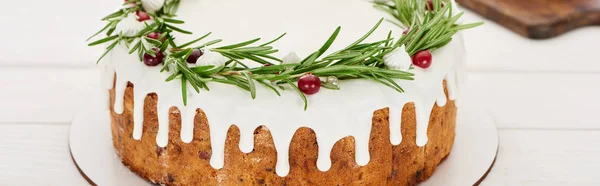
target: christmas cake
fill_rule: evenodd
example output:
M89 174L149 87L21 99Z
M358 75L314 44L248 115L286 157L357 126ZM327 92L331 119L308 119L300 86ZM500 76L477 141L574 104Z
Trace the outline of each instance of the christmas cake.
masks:
M455 136L457 101L461 86L465 53L461 30L475 27L481 23L464 24L460 18L462 14L453 1L435 0L379 0L372 2L357 0L126 0L115 12L104 18L106 26L93 36L89 45L104 45L107 49L98 62L103 68L107 96L106 104L110 112L113 143L118 155L129 169L150 182L163 185L415 185L431 176L438 165L449 155Z

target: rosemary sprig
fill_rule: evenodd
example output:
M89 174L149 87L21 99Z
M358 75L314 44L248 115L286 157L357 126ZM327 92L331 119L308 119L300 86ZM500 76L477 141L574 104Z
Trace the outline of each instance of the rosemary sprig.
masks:
M460 25L456 22L464 13L453 15L452 10L453 3L451 3L447 0L432 0L433 7L427 8L427 1L421 0L394 0L390 2L374 1L375 7L393 16L396 20L390 22L399 21L398 25L411 30L395 44L400 45L405 44L407 52L412 56L418 51L427 50L434 50L442 47L451 41L454 34L461 30L467 29L479 26L483 24L482 22Z
M196 46L190 47L208 38L212 33L208 33L196 39L177 46L172 32L187 34L192 33L176 26L186 22L174 19L180 0L167 0L163 8L154 14L150 14L154 22L148 25L133 37L127 37L114 32L118 23L129 14L138 11L143 11L140 0L130 0L125 7L107 16L102 20L108 22L102 29L93 35L90 39L105 32L107 36L88 44L92 46L111 42L99 61L120 43L124 43L128 48L130 54L137 53L141 62L144 55L156 56L155 47L164 55L161 72L167 71L170 75L164 81L180 80L183 104L187 106L189 85L197 92L204 90L209 91L210 83L220 83L236 86L249 92L251 98L256 98L256 84L267 87L280 97L279 89L286 90L285 84L297 92L304 102L304 110L308 108L307 98L294 83L301 77L309 73L324 77L332 76L341 80L354 79L368 79L389 87L400 92L404 91L396 80L413 80L413 73L388 69L383 62L384 56L404 44L410 55L422 50L434 50L447 44L458 31L478 26L482 23L460 25L456 22L463 14L452 15L452 4L448 3L442 6L443 0L433 0L434 6L426 10L426 0L395 0L385 3L379 1L375 2L375 7L392 15L396 20L390 21L411 31L395 40L391 31L386 38L372 42L365 42L378 28L385 19L380 20L360 38L338 51L325 55L343 29L338 26L323 45L298 63L292 64L282 64L282 60L274 56L279 50L270 45L285 37L285 33L267 42L259 44L260 38L253 39L238 43L207 49L229 58L228 62L221 66L191 66L186 62L193 50L200 49L222 42L219 38ZM338 85L322 81L322 87L335 90L341 89ZM250 68L245 62L254 62L263 66ZM160 37L155 39L147 36L151 33L160 33Z

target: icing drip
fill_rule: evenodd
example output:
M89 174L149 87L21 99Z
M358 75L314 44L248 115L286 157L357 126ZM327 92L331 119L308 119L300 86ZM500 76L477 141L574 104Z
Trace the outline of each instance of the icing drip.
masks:
M262 86L257 86L257 99L251 99L249 93L234 86L216 83L207 83L212 91L188 91L188 106L183 106L180 81L164 82L170 74L166 72L160 73L160 67L149 67L140 62L136 55L129 55L123 43L111 52L111 60L107 62L106 81L112 82L113 73L117 74L114 85L115 93L114 112L123 113L124 107L123 102L125 89L130 81L134 86L134 130L133 134L134 139L140 139L143 131L144 100L150 92L158 95L157 111L159 127L156 141L158 146L165 147L169 139L169 115L172 107L177 107L182 118L181 137L182 141L187 143L193 140L193 121L198 108L203 110L207 117L210 129L212 156L209 163L218 170L224 166L224 149L227 133L231 125L235 124L240 130L240 149L244 152L251 152L254 147L254 130L262 125L266 126L271 132L277 153L276 172L283 177L289 173L288 155L290 142L297 129L307 127L315 131L319 147L317 163L318 170L325 171L331 167L330 153L335 143L344 137L351 136L356 140L356 162L360 165L366 165L370 159L368 148L371 128L371 119L374 110L390 107L390 142L395 145L400 144L402 140L401 129L401 111L405 104L414 102L417 122L416 145L423 146L428 142L427 131L431 110L435 104L441 106L447 103L442 82L446 79L450 100L454 100L460 83L458 67L464 61L464 51L461 34L457 34L448 45L432 52L434 60L430 68L426 69L414 68L415 81L396 80L406 92L401 94L390 88L369 80L348 80L339 82L340 90L321 89L318 94L307 96L309 103L308 111L304 111L301 98L287 87L280 97L270 90ZM381 13L374 10L366 3L342 3L338 0L325 1L307 0L329 5L320 11L331 12L328 8L342 6L339 8L364 10L366 14L352 15L358 17L380 17ZM346 44L361 36L365 28L348 28L340 36L339 42ZM372 37L377 38L385 37L390 28L397 34L403 31L389 23ZM344 17L342 21L347 20L356 25L370 25L371 21L363 18L355 19ZM318 47L320 43L303 43L297 48L304 50ZM285 44L292 44L296 41L310 42L301 37L291 41L289 37L280 41ZM288 31L299 31L302 25L284 24ZM312 3L295 2L300 10ZM232 35L239 35L238 29L227 28ZM320 27L314 29L321 30L325 39L330 33ZM183 12L190 7L201 7L198 5L181 6ZM221 5L230 1L215 1L210 3ZM233 1L237 3L258 3L256 2ZM356 20L361 20L366 24L356 24ZM294 47L288 46L274 46L289 49ZM188 16L197 15L188 10ZM275 0L260 0L261 3ZM239 4L238 9L247 8ZM271 33L276 37L281 33ZM306 21L314 20L301 17ZM336 51L335 44L331 50ZM302 55L308 52L300 51ZM194 19L179 18L185 20Z
M400 144L402 140L401 127L401 117L402 107L390 106L389 107L389 114L390 136L390 140L392 145L398 145Z

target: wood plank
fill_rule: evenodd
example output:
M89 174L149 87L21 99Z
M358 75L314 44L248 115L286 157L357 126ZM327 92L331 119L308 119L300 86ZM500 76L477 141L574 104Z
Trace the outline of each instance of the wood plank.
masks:
M11 47L4 47L0 56L0 66L26 66L30 65L43 66L86 66L91 67L102 52L102 47L87 47L85 40L89 35L101 28L102 24L98 19L114 10L121 1L116 0L100 1L52 0L54 1L4 1L4 7L18 7L16 8L6 8L0 18L0 22L12 26L11 29L0 29L0 35L11 36L5 38L5 43L11 43ZM596 59L596 43L600 43L600 37L596 37L600 28L594 27L580 29L550 40L540 41L534 41L523 38L509 31L495 23L479 16L465 9L465 22L476 21L486 21L486 25L465 31L466 46L469 50L468 63L470 67L489 69L571 71L600 71L600 63ZM47 7L79 7L60 11ZM27 24L22 23L27 19Z
M597 113L600 109L600 86L597 86L600 81L600 74L563 74L559 75L550 73L530 73L526 74L516 73L472 73L468 76L467 89L464 95L466 99L470 99L473 107L485 109L497 122L499 128L581 129L600 129L600 118L597 117Z
M483 185L600 185L596 170L600 169L600 161L596 157L600 152L600 146L592 145L600 143L600 130L593 131L573 130L569 131L545 130L500 130L500 148L496 163ZM0 148L4 150L0 155L0 182L6 185L53 185L67 183L74 185L85 185L85 181L78 173L70 158L67 142L68 132L68 125L39 125L1 124L0 129Z
M100 71L95 69L75 68L68 69L66 68L2 68L0 71L0 89L2 92L0 99L0 122L17 123L67 123L72 119L73 115L86 101L87 95L96 93L100 84Z
M0 127L0 148L2 152L0 155L0 183L6 185L87 185L86 181L79 173L73 162L69 153L68 140L68 125L31 125L9 124L2 124Z
M537 39L544 39L554 37L570 30L576 29L585 26L596 25L600 25L600 0L573 0L569 1L559 0L530 0L526 1L518 0L459 0L458 2L468 8L526 37Z
M72 66L92 65L101 54L103 48L99 47L91 48L87 47L86 39L97 31L102 28L103 24L100 19L116 10L123 1L115 0L91 1L61 0L44 1L24 0L18 1L4 1L3 4L4 9L0 18L1 23L11 28L0 29L0 35L5 36L2 41L9 44L2 48L2 55L0 55L0 64L21 65L25 64L48 65L74 65Z
M485 109L498 121L500 128L509 128L600 129L600 118L596 117L596 113L600 108L600 87L596 86L600 79L600 73L558 75L551 73L504 73L486 72L474 72L469 75L464 95L471 100L469 106ZM0 70L0 88L4 92L0 100L0 122L10 123L69 123L72 117L86 102L89 95L98 93L100 82L100 74L97 68L73 68L69 69L55 68L32 69L26 68L5 68Z
M600 153L600 146L596 145L600 143L600 131L565 131L543 130L502 130L499 132L500 140L500 148L495 165L488 176L481 185L517 185L532 186L536 185L553 186L572 185L585 186L600 185L600 179L598 179L598 171L600 168L600 159L597 158Z

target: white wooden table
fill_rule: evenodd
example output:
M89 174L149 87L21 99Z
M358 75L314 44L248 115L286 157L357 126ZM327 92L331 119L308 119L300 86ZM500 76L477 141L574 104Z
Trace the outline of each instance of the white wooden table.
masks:
M600 27L584 28L550 40L536 41L525 39L490 21L484 26L467 32L466 44L469 50L468 65L469 72L466 96L476 100L477 106L488 111L493 116L499 129L500 147L496 165L482 185L600 185L600 84ZM71 118L86 100L86 95L94 93L99 85L99 73L93 63L101 52L101 48L86 48L84 38L98 29L99 23L89 20L95 20L116 7L113 2L60 0L54 1L4 1L5 12L0 14L0 22L4 25L10 25L11 29L0 29L3 43L0 47L0 185L88 185L79 173L70 158L67 141ZM48 7L53 6L76 7L62 13ZM467 11L466 18L474 21L485 20Z

